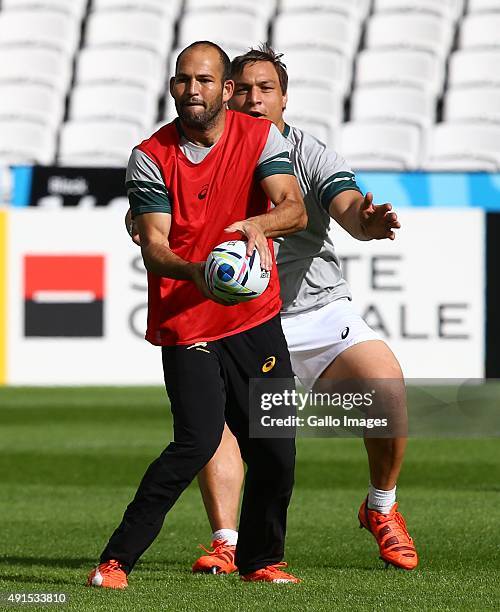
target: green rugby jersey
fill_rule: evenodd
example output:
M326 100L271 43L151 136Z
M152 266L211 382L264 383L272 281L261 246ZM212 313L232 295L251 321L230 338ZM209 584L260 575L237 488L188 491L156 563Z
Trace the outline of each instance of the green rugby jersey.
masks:
M330 224L329 205L333 197L346 190L361 191L356 183L355 176L344 159L313 136L297 128L285 125L284 136L292 145L291 156L294 168L303 196L308 216L307 229L279 240L279 248L277 258L283 304L282 313L293 314L315 309L342 297L351 298L349 286L343 277L339 259L335 251Z

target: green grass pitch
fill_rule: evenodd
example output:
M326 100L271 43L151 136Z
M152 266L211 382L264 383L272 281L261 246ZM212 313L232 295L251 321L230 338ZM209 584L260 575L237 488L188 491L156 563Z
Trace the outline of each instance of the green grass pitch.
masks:
M209 544L209 530L198 489L193 483L168 516L160 536L130 576L130 588L123 593L83 587L86 577L149 464L170 440L171 422L165 394L161 388L95 388L47 389L1 388L0 393L0 590L3 598L8 592L63 592L69 594L69 603L52 609L104 611L227 611L420 610L500 610L499 543L500 508L499 439L411 439L397 495L422 560L418 569L409 573L393 569L385 570L372 537L357 526L356 513L366 491L368 481L366 459L361 440L299 439L296 485L290 509L286 558L293 572L304 579L301 585L242 584L237 577L192 576L190 566L198 554L197 543ZM20 608L0 603L0 611ZM31 610L43 607L24 606Z

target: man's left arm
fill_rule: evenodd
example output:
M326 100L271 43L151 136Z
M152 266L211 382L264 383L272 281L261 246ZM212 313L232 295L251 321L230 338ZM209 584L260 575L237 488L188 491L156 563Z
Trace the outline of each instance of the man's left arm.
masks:
M295 176L290 154L291 146L283 137L275 125L271 124L266 143L258 162L255 173L255 180L259 182L263 190L275 207L263 214L233 223L225 231L230 232L238 231L244 234L248 241L247 250L247 255L251 255L255 246L259 252L262 268L270 270L272 266L272 259L268 244L267 239L283 236L305 229L307 222L307 215L299 185Z
M352 190L345 190L332 198L329 205L329 215L357 240L386 239L395 240L395 230L401 227L396 213L392 211L392 205L388 203L377 205L373 204L373 194L369 192L364 196L358 191Z
M255 246L259 253L262 269L271 270L272 266L272 257L268 246L267 239L282 236L305 229L307 222L307 215L298 183L295 176L278 174L267 177L261 181L262 188L274 206L269 212L234 223L224 230L230 232L240 231L247 237L247 255L250 256Z

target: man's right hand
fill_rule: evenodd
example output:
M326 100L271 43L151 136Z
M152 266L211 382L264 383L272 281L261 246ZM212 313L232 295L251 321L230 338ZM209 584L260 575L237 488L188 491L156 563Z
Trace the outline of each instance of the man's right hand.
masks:
M206 282L205 277L205 262L200 262L191 264L191 279L195 284L199 291L208 299L222 305L226 306L230 306L235 305L222 300L214 295L210 290Z
M136 245L140 246L140 238L138 230L134 221L131 215L131 209L129 208L126 214L125 219L125 225L128 233L132 240Z

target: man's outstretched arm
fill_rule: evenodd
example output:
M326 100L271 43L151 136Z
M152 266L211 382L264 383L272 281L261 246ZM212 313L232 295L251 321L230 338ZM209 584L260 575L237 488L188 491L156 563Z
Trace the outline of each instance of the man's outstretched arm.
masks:
M359 240L386 239L395 240L395 230L401 227L396 213L392 211L392 205L388 203L377 205L373 204L373 194L369 192L364 196L356 190L345 190L332 198L329 207L330 216L349 233Z

